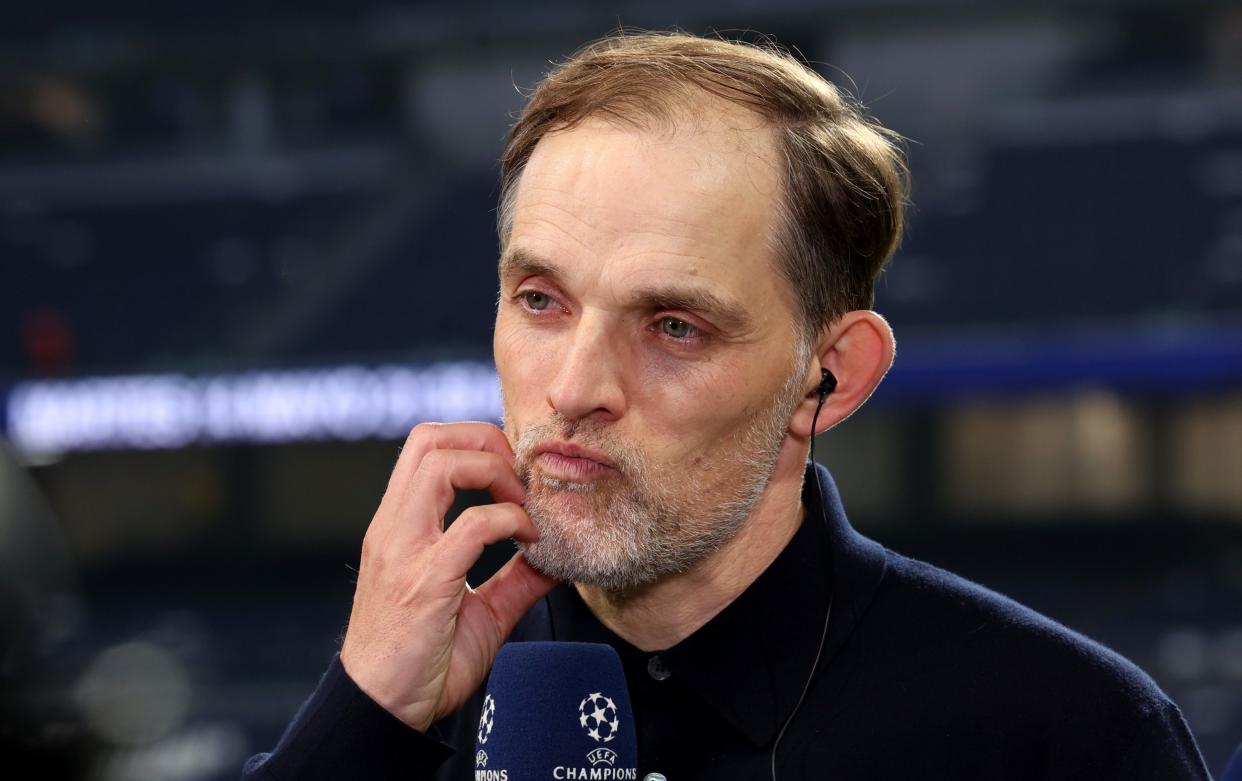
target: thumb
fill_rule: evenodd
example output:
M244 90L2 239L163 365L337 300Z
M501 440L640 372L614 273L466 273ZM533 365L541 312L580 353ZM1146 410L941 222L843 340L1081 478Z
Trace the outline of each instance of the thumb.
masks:
M536 570L528 563L523 554L518 552L506 564L487 581L475 590L475 595L482 599L497 622L501 638L507 637L517 622L534 604L554 587L558 581Z

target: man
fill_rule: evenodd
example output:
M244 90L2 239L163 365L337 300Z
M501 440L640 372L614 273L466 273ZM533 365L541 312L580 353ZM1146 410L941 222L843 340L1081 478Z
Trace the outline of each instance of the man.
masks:
M1144 674L1120 657L996 594L883 548L850 529L827 473L806 463L811 437L845 419L869 397L893 361L894 335L871 307L874 280L900 241L906 176L892 134L865 119L825 81L787 56L766 49L681 35L615 36L588 47L544 79L510 134L502 168L500 289L494 347L505 403L505 429L474 423L416 427L405 445L364 542L355 602L341 653L276 750L251 761L246 772L253 778L470 778L483 681L502 642L539 639L607 641L622 657L634 699L642 774L689 778L1207 778L1197 749L1177 709ZM487 543L516 538L523 551L476 591L464 579ZM469 509L445 531L442 519L458 489L489 489L497 503Z

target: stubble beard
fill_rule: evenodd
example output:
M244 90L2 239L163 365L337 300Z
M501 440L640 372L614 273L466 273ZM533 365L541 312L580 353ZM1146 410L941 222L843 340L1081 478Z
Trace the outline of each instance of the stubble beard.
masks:
M530 565L552 577L619 594L632 591L668 576L686 572L731 541L751 515L771 477L794 409L801 400L797 375L789 378L770 406L746 419L732 446L722 451L710 465L705 459L692 475L687 469L659 479L642 450L620 440L604 425L590 419L570 421L554 414L547 422L522 430L515 447L517 474L528 490L524 508L541 534L537 543L518 544ZM554 479L540 473L532 463L536 446L551 439L563 439L604 453L615 467L614 473L597 481L577 482Z

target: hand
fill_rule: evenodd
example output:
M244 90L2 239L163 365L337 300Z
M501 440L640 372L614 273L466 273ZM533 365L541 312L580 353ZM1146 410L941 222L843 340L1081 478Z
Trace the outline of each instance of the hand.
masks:
M435 721L457 710L482 682L499 649L518 619L556 583L533 569L519 552L478 590L469 588L465 576L487 545L510 537L533 543L539 534L521 506L526 492L513 471L513 452L499 427L484 423L420 424L411 433L392 473L384 496L364 538L356 592L341 655L344 670L367 695L410 726L424 731ZM445 532L442 522L457 489L487 489L499 503L468 508Z

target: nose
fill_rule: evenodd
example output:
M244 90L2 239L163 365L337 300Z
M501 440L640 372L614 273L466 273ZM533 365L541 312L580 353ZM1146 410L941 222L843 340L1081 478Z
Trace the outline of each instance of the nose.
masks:
M557 370L548 388L547 401L554 410L570 421L596 416L605 422L621 418L625 410L624 373L622 352L604 317L583 314L573 328L566 333L566 343L560 356Z

